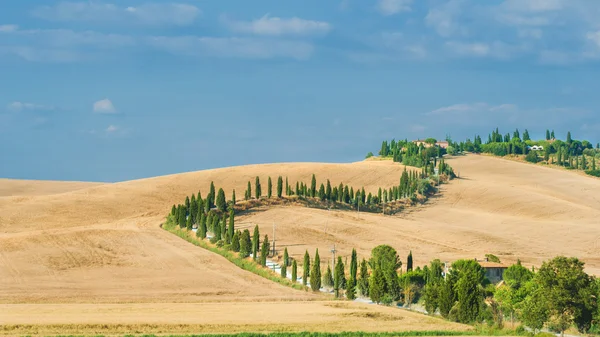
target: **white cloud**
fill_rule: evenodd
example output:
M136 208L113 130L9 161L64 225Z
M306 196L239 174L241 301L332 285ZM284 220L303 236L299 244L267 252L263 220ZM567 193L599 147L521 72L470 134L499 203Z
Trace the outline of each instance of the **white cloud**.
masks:
M198 37L191 36L181 37L169 37L164 36L149 38L147 43L155 48L160 49L176 54L195 56L207 56L230 57L254 59L287 58L292 58L300 60L307 59L312 55L314 48L311 44L305 42L274 39L250 38L232 38Z
M425 22L428 26L433 27L440 36L445 37L456 35L467 35L467 28L458 22L461 15L466 12L463 6L464 0L451 0L441 5L431 8L425 18Z
M514 104L509 104L491 105L487 103L481 102L475 103L469 103L457 104L439 108L426 113L426 115L437 115L460 114L464 114L474 112L501 112L516 111L518 110L518 106Z
M393 15L402 12L410 11L411 9L410 5L412 4L412 0L379 0L377 6L379 12L384 15Z
M325 34L331 30L331 25L326 22L301 19L296 17L288 18L271 17L267 14L259 19L248 22L242 21L233 21L223 17L220 19L228 25L230 29L236 32L247 33L259 35L273 36L292 35L306 35Z
M28 110L30 111L39 110L43 110L47 111L54 110L54 107L43 105L32 103L22 102L16 101L9 104L8 104L7 108L8 110L17 112L22 111Z
M490 45L483 43L467 43L452 41L448 41L450 42L446 42L446 46L453 52L460 55L467 56L476 56L480 57L483 56L487 56L490 52Z
M449 41L445 43L445 47L453 54L457 56L472 57L487 57L500 60L507 60L512 58L517 55L525 53L530 50L530 46L526 44L512 45L499 41L495 41L488 43L479 42L469 43L458 41Z
M0 33L13 32L18 30L18 26L16 25L0 25Z
M180 25L180 26L192 24L201 13L199 9L193 5L173 3L148 3L133 7L120 7L114 4L92 1L87 2L61 2L52 6L43 6L36 8L33 12L34 16L53 21L74 21L97 22L111 22L136 23L150 25Z
M108 133L113 133L119 130L118 126L113 125L109 125L105 131Z
M93 111L97 113L110 114L115 113L117 112L112 102L108 99L104 99L98 101L93 104Z

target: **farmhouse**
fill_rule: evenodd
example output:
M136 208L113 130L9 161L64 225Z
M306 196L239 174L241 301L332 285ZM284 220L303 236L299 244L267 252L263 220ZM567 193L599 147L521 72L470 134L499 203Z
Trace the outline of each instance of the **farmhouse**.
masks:
M503 281L503 272L509 267L501 263L491 262L486 258L482 260L475 259L483 268L485 272L485 276L491 283L496 284ZM444 276L451 270L449 263L446 262L444 266L443 274Z
M439 141L435 143L435 145L441 148L445 148L444 149L448 148L449 144L447 141ZM413 143L414 143L418 146L420 146L422 143L424 147L429 147L432 145L430 144L425 142L425 140L414 140Z
M544 147L540 145L540 146L535 145L533 146L528 146L528 149L534 151L540 151L544 150Z

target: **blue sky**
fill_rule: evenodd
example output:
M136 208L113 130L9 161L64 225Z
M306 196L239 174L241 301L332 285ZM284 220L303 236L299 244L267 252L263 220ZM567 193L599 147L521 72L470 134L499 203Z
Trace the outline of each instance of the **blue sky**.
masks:
M90 1L72 2L4 0L0 14L0 177L39 179L117 181L231 165L287 161L319 161L342 162L361 160L366 152L378 150L382 139L428 137L461 139L499 127L505 131L528 128L532 136L543 137L546 128L554 129L561 138L570 130L575 138L600 142L600 123L598 86L600 71L600 0L350 0L254 1L240 0L167 2L127 1Z

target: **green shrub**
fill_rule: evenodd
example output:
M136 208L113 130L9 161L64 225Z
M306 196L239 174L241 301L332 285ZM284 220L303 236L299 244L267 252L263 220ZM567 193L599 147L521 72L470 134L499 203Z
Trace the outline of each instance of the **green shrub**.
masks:
M525 160L531 163L537 163L538 161L538 156L536 152L535 151L531 151L526 155Z
M600 177L600 169L595 169L597 170L590 170L586 171L586 174L597 177Z
M214 237L211 237L209 241L211 244L215 244L219 241L216 236L212 236Z
M372 152L368 152L365 158L367 159L370 158L374 156Z
M219 248L222 248L224 246L224 242L223 240L219 240L216 242L216 246Z

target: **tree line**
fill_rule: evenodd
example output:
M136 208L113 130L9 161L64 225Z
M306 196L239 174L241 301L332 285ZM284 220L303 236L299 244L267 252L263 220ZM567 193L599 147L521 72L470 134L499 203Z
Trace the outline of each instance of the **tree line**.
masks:
M522 134L517 129L511 133L501 134L497 128L489 134L486 142L482 143L481 137L476 135L473 142L469 138L464 142L458 143L454 143L450 141L453 152L458 152L489 153L497 156L518 155L524 155L526 161L533 163L543 162L571 169L582 170L591 175L600 176L600 171L597 166L600 156L600 143L597 143L595 149L592 143L586 140L577 140L572 138L571 131L567 132L565 140L557 139L554 130L546 130L545 135L545 139L539 140L532 140L527 129L525 129ZM544 150L530 150L534 146L542 146Z

